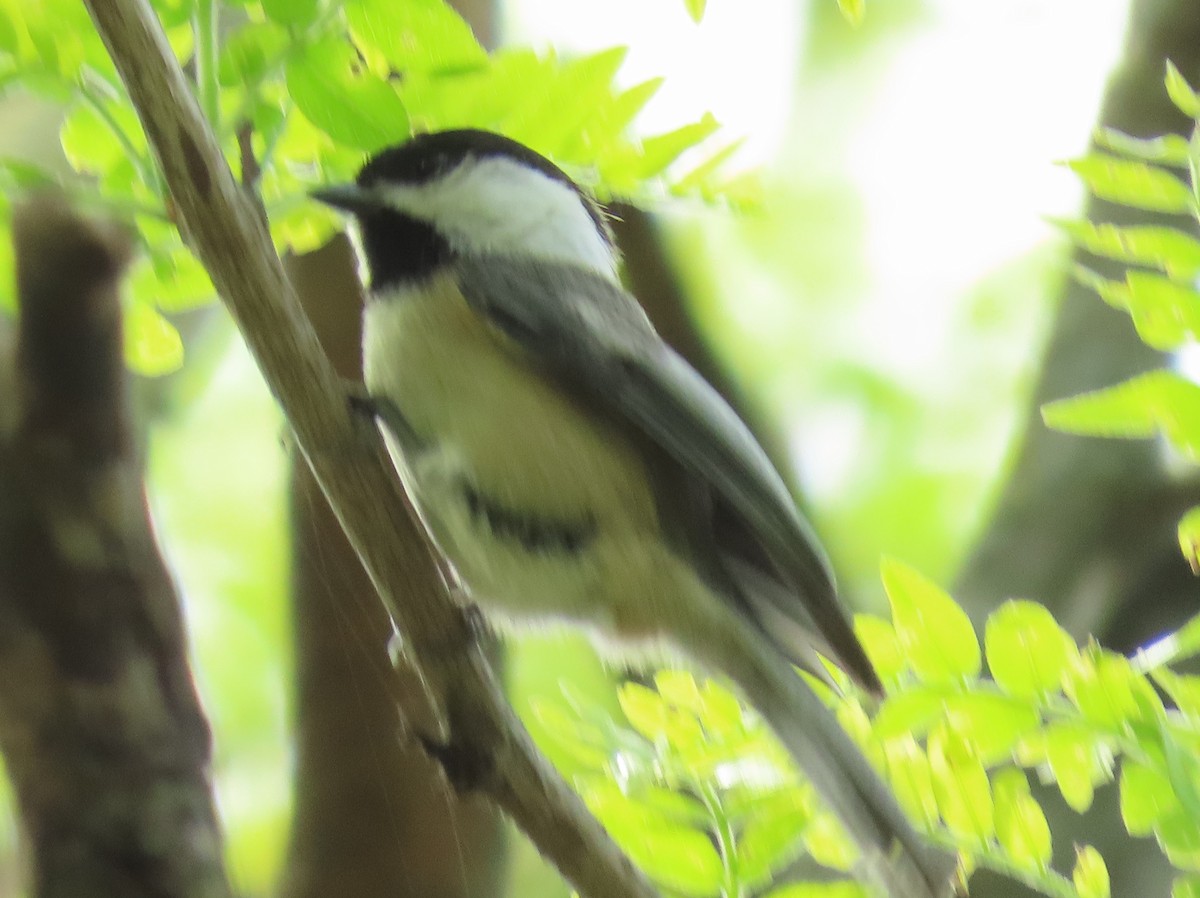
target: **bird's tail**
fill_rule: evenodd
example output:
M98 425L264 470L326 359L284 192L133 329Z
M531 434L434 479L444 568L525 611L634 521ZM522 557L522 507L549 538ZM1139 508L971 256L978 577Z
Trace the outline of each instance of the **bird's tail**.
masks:
M833 714L770 641L745 627L735 627L742 639L730 632L721 648L720 668L735 681L769 724L822 799L840 821L860 851L859 875L881 895L890 898L946 898L954 892L953 878L956 862L952 855L932 845L917 832L888 789Z

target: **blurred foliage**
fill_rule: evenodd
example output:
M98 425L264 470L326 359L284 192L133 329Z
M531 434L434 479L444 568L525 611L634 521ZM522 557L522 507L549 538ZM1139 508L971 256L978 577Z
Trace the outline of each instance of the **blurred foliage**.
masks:
M303 196L310 184L349 179L365 153L419 130L468 125L500 129L550 155L602 194L640 199L690 195L747 206L759 200L753 183L724 173L731 144L711 146L715 123L708 117L643 140L630 136L630 124L659 87L655 80L618 90L619 48L570 59L519 48L485 55L461 20L438 0L154 0L177 54L193 63L196 94L232 162L261 191L278 245L302 251L324 241L336 223ZM859 630L890 688L878 710L851 691L828 699L922 825L963 855L964 865L1007 871L1055 896L1106 896L1108 877L1098 853L1082 846L1073 870L1050 870L1051 835L1029 790L1028 770L1054 782L1072 807L1086 808L1097 785L1117 779L1129 832L1156 836L1180 873L1177 896L1200 894L1196 746L1200 685L1164 665L1200 649L1200 624L1186 627L1134 661L1069 641L1041 607L1009 602L989 619L982 644L948 596L906 567L889 562L884 577L893 619L860 617ZM712 234L681 233L710 325L731 336L725 347L778 407L822 396L831 416L864 409L845 425L869 472L824 519L838 555L851 571L873 571L881 531L901 534L896 554L936 559L938 578L950 574L952 551L982 515L979 396L994 397L1000 357L1028 356L1032 300L1051 263L1045 252L1018 259L979 285L957 323L998 350L971 352L934 393L890 378L870 352L839 356L831 330L882 325L834 316L839 305L864 288L856 246L864 223L846 185L817 175L802 195L771 191L781 207L805 206L809 225L776 228L782 219L750 218L751 242L714 251ZM858 897L853 883L771 882L804 854L834 871L848 870L853 851L757 718L717 687L676 672L660 674L653 689L630 685L606 705L603 674L591 656L557 644L551 652L519 654L511 674L517 703L541 743L637 860L673 894ZM154 434L152 478L162 530L187 591L203 692L216 695L217 776L239 887L251 895L270 891L287 814L283 588L286 580L277 421L244 356L231 358L187 418ZM136 224L144 255L133 275L128 353L134 371L169 372L183 360L171 316L211 301L211 285L174 230L170 205L119 81L76 0L0 0L0 88L40 92L69 109L59 137L80 179L66 184L77 201L117 213ZM1071 239L1146 268L1115 284L1084 271L1105 300L1128 309L1146 340L1168 346L1194 336L1191 277L1200 269L1200 246L1183 232L1065 224ZM1196 141L1145 141L1107 133L1106 152L1073 165L1099 196L1194 213L1194 178L1175 173L1196 165ZM1107 407L1104 396L1046 412L1069 426L1131 435L1162 433L1193 446L1192 385L1165 372L1130 386ZM727 290L705 266L772 251L787 254L805 279L797 301L771 302L780 285L742 282ZM2 219L12 192L60 179L41 166L9 159L0 166ZM10 241L0 233L0 302L10 303ZM1174 74L1167 84L1180 107L1200 112L1190 87ZM564 657L573 660L576 686L565 703L558 695ZM1200 512L1185 519L1180 544L1200 543ZM838 0L842 16L859 22L865 3ZM994 446L1004 423L984 425ZM705 3L683 0L697 21ZM828 153L841 148L823 132Z
M835 670L840 695L810 679L895 791L903 807L935 841L956 851L966 874L982 868L1001 872L1055 898L1108 898L1110 881L1102 856L1091 846L1077 845L1073 868L1053 869L1053 835L1030 787L1029 774L1056 785L1068 805L1080 814L1090 808L1096 788L1115 781L1124 825L1132 836L1153 836L1178 873L1174 896L1190 895L1200 882L1200 679L1168 668L1183 652L1126 658L1092 643L1079 647L1042 606L1028 601L1007 601L988 618L981 640L954 601L931 582L898 561L884 561L883 573L892 617L858 616L855 626L888 691L877 707ZM849 880L828 881L829 874L848 873L856 850L758 718L722 688L678 671L658 674L653 689L631 684L620 690L622 717L573 699L540 702L534 710L540 740L572 759L576 783L594 813L666 894L695 898L741 898L764 893L774 898L849 898L866 894ZM1200 652L1200 622L1170 637L1175 645ZM796 861L804 855L822 869L820 877Z
M625 53L618 47L571 60L518 48L487 55L463 20L443 0L227 0L157 0L153 3L179 60L190 65L195 95L234 169L262 198L277 245L300 253L320 245L341 225L333 212L305 199L311 185L350 180L367 154L419 131L476 126L502 132L552 157L602 197L696 196L736 203L753 202L753 180L725 176L728 145L689 154L718 130L711 116L650 137L634 138L628 127L661 84L656 79L619 90L613 83ZM0 90L36 91L67 108L59 138L77 178L63 184L81 205L98 207L134 224L142 252L132 276L127 327L127 360L133 370L146 376L167 373L183 364L182 341L166 314L211 301L213 287L174 226L172 206L128 96L82 5L75 0L0 0ZM37 162L0 158L1 219L8 220L8 196L62 180ZM0 232L0 304L11 306L9 240ZM688 8L698 19L704 4L691 0Z
M1191 216L1193 228L1165 226L1124 226L1108 223L1066 221L1059 224L1073 241L1092 254L1128 265L1124 281L1113 281L1080 264L1073 275L1109 304L1128 313L1142 341L1159 350L1178 350L1195 344L1200 336L1200 293L1195 284L1200 271L1200 243L1193 224L1200 220L1200 96L1171 62L1166 63L1165 90L1180 112L1196 121L1190 139L1175 134L1143 139L1107 129L1095 135L1099 150L1067 164L1098 198L1142 210ZM1140 375L1122 383L1043 405L1042 413L1047 425L1072 433L1125 438L1159 437L1177 454L1194 465L1200 458L1200 386L1175 371L1166 370ZM1184 515L1179 526L1179 546L1194 570L1200 570L1200 507ZM1194 654L1195 645L1180 649Z

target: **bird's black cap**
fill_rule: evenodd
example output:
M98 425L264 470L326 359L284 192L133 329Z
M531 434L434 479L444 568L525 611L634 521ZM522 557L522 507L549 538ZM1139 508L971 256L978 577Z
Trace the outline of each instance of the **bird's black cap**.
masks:
M611 234L604 213L590 195L553 162L523 144L499 134L479 129L459 129L425 133L378 152L361 167L354 184L337 185L312 191L313 198L357 216L374 288L421 278L447 261L452 253L446 240L427 223L388 207L374 188L388 184L423 185L447 174L469 159L508 158L574 190L601 235L611 244Z

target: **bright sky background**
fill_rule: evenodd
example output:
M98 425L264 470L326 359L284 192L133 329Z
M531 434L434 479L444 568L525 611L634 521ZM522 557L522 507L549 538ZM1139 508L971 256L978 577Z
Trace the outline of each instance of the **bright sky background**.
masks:
M819 269L825 241L841 239L838 222L818 219L763 241L763 229L706 216L707 243L680 264L701 269L707 256L721 259L707 274L726 309L716 325L723 340L736 328L743 341L731 357L795 434L794 450L810 496L821 506L837 510L889 485L872 481L899 449L911 477L959 478L967 485L949 517L967 531L986 507L986 485L1002 472L1005 451L1037 354L1036 341L1049 307L1028 277L1011 292L997 291L1003 327L971 325L973 287L1056 239L1045 217L1076 215L1083 195L1074 175L1054 163L1084 152L1106 78L1119 57L1129 0L926 0L923 14L873 40L850 28L822 65L799 77L810 7L801 0L709 0L704 21L693 25L681 0L513 0L509 40L583 52L624 44L630 48L623 76L631 83L662 74L667 82L639 122L647 132L671 128L711 110L724 125L723 138L746 137L740 164L763 167L775 213L786 217L822 190L834 191L861 243L844 261L834 243L828 264L856 266L827 294L820 274L797 272L798 241L806 241ZM789 356L813 364L820 355L871 370L923 406L911 434L853 395L811 395L802 375L781 373ZM904 537L880 531L863 552L904 552ZM867 16L897 16L891 0L867 0ZM744 239L744 246L725 259L727 244ZM847 521L842 542L861 537Z

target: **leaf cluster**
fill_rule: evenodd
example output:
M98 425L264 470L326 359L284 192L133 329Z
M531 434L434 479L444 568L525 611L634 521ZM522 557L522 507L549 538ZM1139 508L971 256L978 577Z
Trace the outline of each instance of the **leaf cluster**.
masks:
M191 76L195 96L235 171L262 202L278 246L300 252L319 246L340 224L330 211L306 200L312 185L351 179L367 154L419 131L474 126L501 131L555 159L603 198L676 195L751 202L752 183L725 175L725 163L737 144L698 150L719 128L711 116L642 139L632 136L631 124L662 83L657 78L623 89L615 83L625 52L618 47L571 60L522 48L486 53L461 17L442 0L152 0L175 53ZM59 136L74 177L62 178L48 166L12 159L0 160L4 196L54 182L64 184L76 200L132 222L143 251L131 279L127 358L134 370L147 375L169 372L182 363L182 344L169 316L211 301L213 285L175 227L172 205L133 108L103 44L78 0L0 0L0 89L40 93L67 110ZM692 0L687 9L698 18L704 5ZM11 271L11 257L3 257L0 266ZM5 199L0 220L8 221Z
M1125 827L1134 836L1153 836L1179 873L1173 895L1193 896L1200 884L1200 678L1173 672L1147 656L1130 659L1090 644L1079 648L1042 605L1010 600L989 616L981 639L957 604L933 583L899 562L887 561L883 573L892 619L861 615L855 625L888 690L878 707L842 680L839 695L814 682L917 824L936 841L958 852L965 876L982 866L1021 880L1047 895L1063 898L1107 898L1108 870L1095 848L1077 845L1070 869L1055 870L1052 835L1029 778L1053 784L1076 812L1088 810L1097 787L1116 782ZM704 898L861 896L861 886L829 875L851 871L856 851L759 719L718 686L679 672L660 673L653 688L627 684L620 695L624 722L591 707L545 703L536 708L535 731L578 769L577 783L588 804L632 857L669 893Z
M1095 197L1132 209L1178 217L1180 224L1132 225L1087 221L1058 222L1072 242L1092 255L1125 265L1124 280L1113 280L1085 265L1075 267L1074 276L1109 304L1128 313L1141 339L1156 350L1175 351L1194 344L1200 336L1200 242L1195 233L1200 217L1200 97L1175 66L1168 61L1164 86L1173 104L1194 123L1190 138L1175 133L1145 139L1109 129L1102 130L1094 137L1098 150L1068 164ZM1042 410L1046 424L1067 432L1109 437L1142 438L1159 436L1189 463L1200 459L1200 386L1175 370L1161 370L1134 377L1122 383L1046 404ZM1180 547L1193 568L1200 571L1200 510L1193 509L1179 524Z

